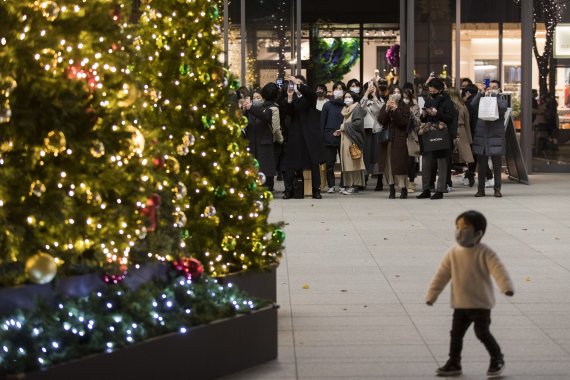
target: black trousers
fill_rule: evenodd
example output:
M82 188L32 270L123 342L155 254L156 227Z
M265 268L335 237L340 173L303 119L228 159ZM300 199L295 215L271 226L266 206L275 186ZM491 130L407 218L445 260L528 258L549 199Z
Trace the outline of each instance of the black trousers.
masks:
M477 171L478 157L477 155L474 155L474 162L468 164L468 172L473 173L473 176L476 171ZM486 168L486 179L489 180L493 178L493 173L489 165L488 160L485 164Z
M336 162L337 154L340 156L340 147L334 146L326 146L326 164L327 184L329 188L334 187L335 185L335 179L334 170ZM341 173L340 187L343 187L343 179Z
M451 337L449 356L450 360L458 364L461 362L461 354L463 346L463 338L470 325L473 323L476 337L482 342L492 359L502 359L502 355L500 347L489 330L491 322L490 313L491 315L491 309L455 309L453 316L452 329L450 333Z
M493 155L495 156L490 156L493 168L494 184L494 190L501 190L501 176L502 156ZM485 187L485 176L488 164L488 160L489 156L485 155L478 155L478 188L483 191Z
M293 181L296 171L301 177L303 170L301 169L291 169L287 168L284 173L284 177L285 191L286 193L291 194L293 190ZM320 189L320 171L319 164L313 164L311 167L312 191L314 192Z

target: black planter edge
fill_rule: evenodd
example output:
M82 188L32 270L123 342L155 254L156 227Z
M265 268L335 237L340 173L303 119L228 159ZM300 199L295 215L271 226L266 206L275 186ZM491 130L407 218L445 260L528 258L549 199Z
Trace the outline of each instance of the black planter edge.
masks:
M243 272L234 273L221 277L217 278L221 285L226 285L231 282L241 290L247 293L249 296L272 301L273 303L277 302L277 265L273 265L264 271L255 271L251 270Z
M277 313L278 305L273 304L250 313L215 321L209 324L192 328L185 334L173 333L154 338L110 353L97 354L54 366L44 371L5 376L0 378L8 380L20 379L26 380L74 379L79 377L83 380L120 379L154 380L159 379L213 379L263 363L277 358Z

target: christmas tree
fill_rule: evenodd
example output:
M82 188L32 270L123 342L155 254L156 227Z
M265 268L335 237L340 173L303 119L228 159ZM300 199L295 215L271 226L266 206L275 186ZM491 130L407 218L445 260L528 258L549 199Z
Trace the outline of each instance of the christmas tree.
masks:
M31 1L6 0L0 3L0 190L0 221L5 228L0 233L0 285L7 286L28 282L44 284L57 277L100 270L109 285L82 298L73 298L23 311L16 311L0 319L0 375L34 370L93 353L107 352L171 332L186 333L190 327L247 312L265 305L229 286L222 286L201 271L217 276L234 272L267 268L278 263L284 235L279 225L267 223L271 193L263 189L264 175L258 172L255 161L248 153L241 132L246 123L230 103L229 93L238 86L219 62L219 16L216 3L208 1L148 1L137 10L118 0L60 1ZM121 282L129 265L157 261L172 261L170 272L134 289Z
M215 276L252 269L260 270L278 262L285 233L278 226L266 222L272 193L261 186L265 181L264 174L258 172L256 162L248 153L242 131L246 124L238 110L229 103L229 93L239 85L222 65L220 16L216 2L152 0L142 5L140 19L129 34L137 54L133 66L142 96L133 107L138 111L142 129L150 142L148 152L152 157L155 170L152 177L156 179L157 191L161 196L161 224L141 246L140 254L148 256L156 255L179 260L192 256L202 262L207 272Z
M108 279L116 279L126 267L131 249L143 232L145 217L142 212L148 191L145 182L140 180L144 173L144 138L138 128L136 120L128 110L134 100L128 90L133 79L127 66L129 53L123 41L124 6L118 2L102 1L75 2L71 1L3 1L0 7L0 81L1 104L0 113L0 220L0 284L11 285L25 282L27 273L29 280L38 283L47 283L53 278L58 266L60 274L76 274L100 268L109 273Z

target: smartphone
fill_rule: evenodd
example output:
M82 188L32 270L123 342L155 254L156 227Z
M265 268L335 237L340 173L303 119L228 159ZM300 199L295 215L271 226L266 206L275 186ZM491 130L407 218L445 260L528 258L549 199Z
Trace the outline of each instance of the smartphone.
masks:
M277 87L281 89L283 84L283 80L282 78L278 78L276 81Z
M289 82L288 87L288 91L294 91L295 89L295 84L293 82Z
M435 77L435 72L431 72L430 75L430 77Z

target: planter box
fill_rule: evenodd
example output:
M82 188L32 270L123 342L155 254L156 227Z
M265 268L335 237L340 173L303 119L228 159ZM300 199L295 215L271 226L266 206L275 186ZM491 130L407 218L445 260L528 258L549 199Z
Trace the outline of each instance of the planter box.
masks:
M159 337L109 353L93 355L66 363L60 364L43 371L9 376L5 380L18 379L31 380L66 379L98 380L105 379L135 379L139 380L176 379L213 379L277 358L277 306L269 306L252 313L217 321L210 324L191 328L187 334L174 333Z
M223 277L219 277L218 280L221 284L233 283L235 285L241 290L253 297L269 300L275 303L277 299L276 273L277 265L269 271L263 272L258 272L250 271L232 274Z

